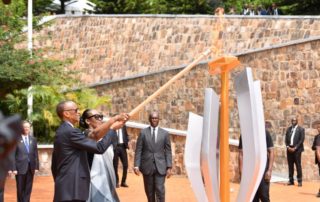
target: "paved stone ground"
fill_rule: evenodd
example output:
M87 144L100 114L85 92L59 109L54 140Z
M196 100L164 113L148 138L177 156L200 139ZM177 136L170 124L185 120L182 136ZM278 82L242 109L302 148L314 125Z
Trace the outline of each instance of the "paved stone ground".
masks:
M274 202L293 201L302 202L319 202L320 199L315 196L320 184L319 182L304 182L303 187L289 186L279 183L273 183L271 186L271 201ZM166 201L171 202L196 202L195 198L187 178L180 176L174 176L166 181ZM142 176L139 177L129 173L128 178L128 182L129 188L118 188L117 191L122 202L143 202L147 201L144 193ZM44 176L37 176L35 178L31 201L32 202L51 202L53 197L53 182L52 177ZM5 188L5 202L16 202L16 196L15 179L8 179ZM231 184L231 201L235 201L239 186L238 184Z

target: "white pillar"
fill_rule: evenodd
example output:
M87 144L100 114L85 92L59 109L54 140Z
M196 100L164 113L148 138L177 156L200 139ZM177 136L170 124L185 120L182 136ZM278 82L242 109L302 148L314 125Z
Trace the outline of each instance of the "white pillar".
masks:
M28 49L30 52L30 56L32 59L32 50L33 46L32 39L32 33L33 27L32 20L33 16L32 12L33 8L33 4L32 0L28 0L28 14L27 18L28 28ZM27 111L28 119L31 120L31 117L33 109L33 96L31 92L32 88L32 86L31 85L28 89L28 93L27 104L28 109ZM33 135L33 127L31 127L31 135Z
M32 58L32 50L33 46L32 41L32 28L33 30L32 20L33 16L32 12L33 8L32 9L33 5L31 4L33 4L32 0L28 0L28 15L27 19L28 27L28 48L30 52Z

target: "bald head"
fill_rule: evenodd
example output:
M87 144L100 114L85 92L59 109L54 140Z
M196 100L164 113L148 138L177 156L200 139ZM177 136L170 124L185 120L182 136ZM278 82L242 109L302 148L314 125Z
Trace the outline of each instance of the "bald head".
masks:
M159 113L155 111L153 113L152 111L149 115L149 121L151 126L153 127L157 127L159 123Z

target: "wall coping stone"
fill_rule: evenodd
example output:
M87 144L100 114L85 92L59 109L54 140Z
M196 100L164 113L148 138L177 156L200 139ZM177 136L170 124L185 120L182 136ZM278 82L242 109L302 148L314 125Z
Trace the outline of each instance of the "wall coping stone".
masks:
M39 144L38 147L38 149L52 149L53 148L53 144Z
M117 15L113 14L100 14L80 15L67 15L63 14L61 15L55 15L54 18L49 19L52 20L56 18L68 18L73 17L71 18L88 17L107 17L114 18L112 17L123 18L219 18L219 16L211 15L188 15L182 14L178 15L174 14L121 14ZM223 18L227 18L233 19L231 18L244 19L302 19L320 19L320 16L309 16L297 15L293 16L289 15L277 16L267 16L269 15L263 16L254 16L234 15L224 15Z
M141 123L129 121L124 124L128 127L132 128L143 129L148 127L150 125L148 124ZM187 135L187 131L174 129L172 128L162 128L165 130L169 132L169 134L180 136L182 136L186 137ZM49 149L53 148L53 144L39 144L38 147L38 149ZM238 146L239 144L239 140L229 138L229 144L234 146Z

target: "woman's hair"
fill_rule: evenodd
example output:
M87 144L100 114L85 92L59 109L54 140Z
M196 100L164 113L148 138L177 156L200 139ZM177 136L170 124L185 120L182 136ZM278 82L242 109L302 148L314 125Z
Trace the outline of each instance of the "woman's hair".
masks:
M92 109L86 109L82 114L80 118L80 119L79 123L82 128L88 129L89 127L89 126L86 122L85 120L88 119L88 118L91 114Z

